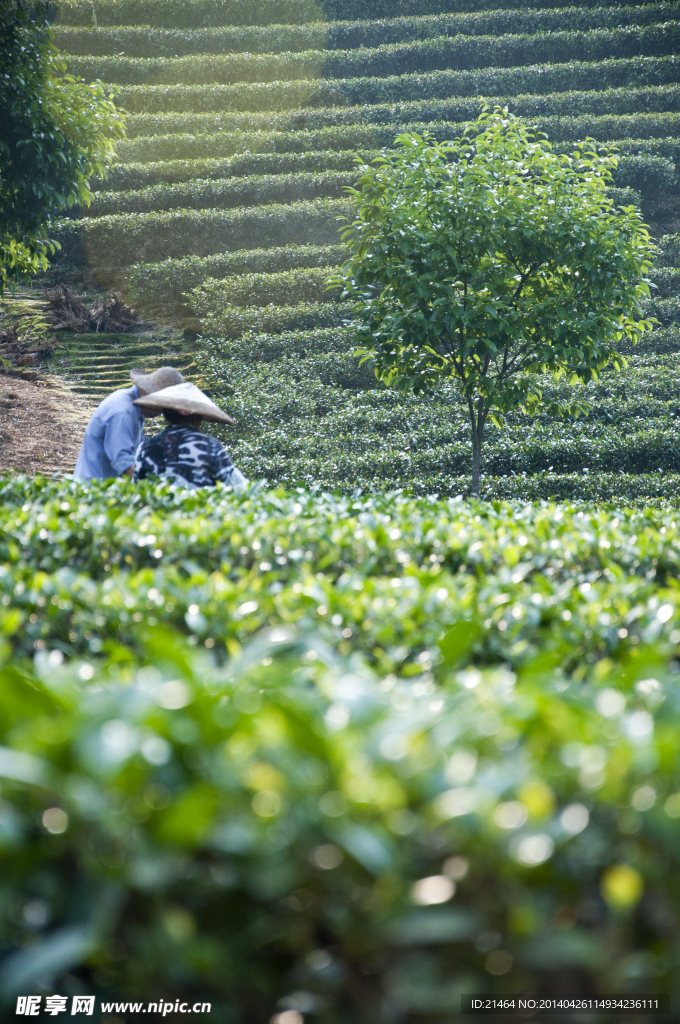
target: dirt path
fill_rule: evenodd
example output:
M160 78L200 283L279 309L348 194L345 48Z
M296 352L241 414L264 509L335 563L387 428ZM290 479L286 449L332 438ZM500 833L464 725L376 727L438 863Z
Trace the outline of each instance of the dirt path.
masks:
M59 331L55 336L59 345L52 357L36 367L38 382L0 372L0 472L41 473L47 475L72 473L80 448L85 428L93 410L103 398L117 388L130 386L130 369L135 368L151 371L161 365L175 366L189 378L195 370L194 358L178 328L148 323L144 331L119 333ZM19 289L14 296L5 296L0 304L0 328L17 327L21 336L24 324L46 318L44 294L37 289ZM34 370L28 367L26 374L35 376Z
M40 384L0 375L0 472L13 471L32 475L38 472L48 475L71 472L75 464L86 425L97 402L74 394L60 387Z

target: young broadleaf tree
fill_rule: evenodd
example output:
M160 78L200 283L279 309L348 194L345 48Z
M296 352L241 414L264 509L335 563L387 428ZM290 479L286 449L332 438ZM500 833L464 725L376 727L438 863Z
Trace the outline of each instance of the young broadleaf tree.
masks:
M484 430L489 418L499 426L509 410L575 412L576 406L543 403L539 375L549 373L588 383L607 365L626 365L617 350L622 339L635 343L651 323L644 318L640 302L650 293L644 280L654 249L636 208L615 208L605 194L617 157L598 154L589 144L569 156L558 154L511 113L485 111L457 140L440 144L429 135L406 134L399 137L397 151L366 166L355 190L357 217L342 233L353 253L334 283L344 285L344 297L357 301L357 326L361 352L375 361L376 376L405 392L426 393L445 377L456 382L468 413L472 437L472 492L478 495Z
M87 206L93 196L87 184L92 175L102 175L115 156L115 141L124 136L124 123L102 82L88 83L65 73L67 67L53 44L49 21L53 6L44 0L0 0L0 158L0 292L47 268L49 254L54 253L57 244L49 239L49 218L76 204Z

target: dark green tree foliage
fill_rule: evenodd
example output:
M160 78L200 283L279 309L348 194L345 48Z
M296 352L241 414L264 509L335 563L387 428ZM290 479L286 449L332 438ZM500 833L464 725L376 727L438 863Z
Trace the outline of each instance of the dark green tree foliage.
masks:
M377 376L405 392L426 393L444 378L456 383L468 412L473 444L472 488L478 494L484 428L489 419L499 425L509 410L537 411L544 405L537 374L549 372L588 383L604 366L624 364L617 351L622 341L636 341L649 326L640 303L650 292L644 280L654 247L635 207L615 208L605 194L617 158L587 150L561 156L506 111L485 112L460 138L446 144L414 134L398 137L399 150L367 166L357 188L358 216L342 235L354 252L343 271L344 297L359 301L358 337L375 363ZM565 405L553 412L578 411Z
M48 253L54 252L55 245L48 237L49 215L78 203L87 205L91 197L87 179L103 172L113 153L113 140L123 135L123 122L101 83L86 83L62 72L66 70L50 40L49 5L41 0L32 4L0 0L2 31L0 38L0 255L0 295L6 286L46 268Z

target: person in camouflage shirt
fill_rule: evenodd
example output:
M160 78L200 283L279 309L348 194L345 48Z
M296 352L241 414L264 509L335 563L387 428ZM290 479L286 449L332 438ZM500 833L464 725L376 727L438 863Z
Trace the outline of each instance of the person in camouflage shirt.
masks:
M192 488L215 485L218 481L238 489L246 486L247 480L232 462L228 453L220 441L198 429L203 419L230 423L234 422L194 385L186 382L158 392L152 396L153 406L162 410L169 424L160 434L144 438L137 451L134 470L134 481L154 476Z

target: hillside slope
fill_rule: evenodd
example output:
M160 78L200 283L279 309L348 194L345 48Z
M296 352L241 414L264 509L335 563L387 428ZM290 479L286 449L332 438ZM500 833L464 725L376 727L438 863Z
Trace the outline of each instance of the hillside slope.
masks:
M463 491L472 448L456 398L446 386L430 399L401 399L377 383L352 354L352 334L342 325L351 311L325 290L325 275L345 257L338 235L338 220L352 211L344 189L356 179L355 156L368 159L408 127L450 138L487 103L505 105L543 130L562 151L586 136L617 144L620 155L614 198L639 203L661 245L650 312L662 323L620 375L607 374L585 391L594 400L589 417L569 424L514 416L507 431L489 430L485 464L489 493L517 493L516 476L543 474L537 493L581 493L583 477L601 473L602 486L622 493L633 484L619 474L661 473L673 491L680 468L676 423L680 408L673 383L679 356L680 202L676 165L680 154L680 3L499 4L474 0L381 0L366 19L364 8L350 0L203 0L73 1L64 4L56 36L73 72L115 84L121 102L129 111L129 138L119 146L119 160L88 210L56 225L62 249L53 272L62 276L92 274L102 284L124 284L137 302L198 332L198 369L209 373L213 392L240 422L225 438L248 476L334 488L413 486L420 493ZM659 493L659 483L639 479L634 494Z

